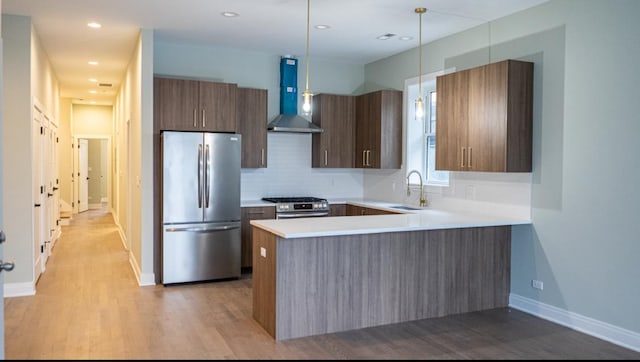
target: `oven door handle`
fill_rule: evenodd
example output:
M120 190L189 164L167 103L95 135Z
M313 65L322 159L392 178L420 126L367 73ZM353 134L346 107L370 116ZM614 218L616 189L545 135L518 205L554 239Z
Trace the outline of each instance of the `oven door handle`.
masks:
M278 220L279 219L292 218L311 217L317 217L328 216L328 212L307 212L305 213L281 213L277 215Z

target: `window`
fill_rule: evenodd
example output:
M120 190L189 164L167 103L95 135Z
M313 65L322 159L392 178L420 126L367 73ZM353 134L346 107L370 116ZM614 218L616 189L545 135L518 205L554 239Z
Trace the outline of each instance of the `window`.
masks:
M414 102L418 95L418 87L417 78L406 82L407 95L406 104L407 113L406 126L407 133L406 138L406 157L407 173L414 169L419 171L423 176L425 184L437 186L449 186L449 171L436 171L435 168L436 123L437 125L436 112L436 105L437 93L435 88L436 82L436 76L443 73L439 72L423 76L422 93L424 98L426 111L424 122L416 121L414 111ZM412 184L416 180L411 180Z

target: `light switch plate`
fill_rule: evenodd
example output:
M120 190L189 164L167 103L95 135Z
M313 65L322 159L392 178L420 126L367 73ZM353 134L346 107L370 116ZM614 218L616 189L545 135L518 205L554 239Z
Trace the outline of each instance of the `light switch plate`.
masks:
M260 253L261 257L265 257L266 259L266 248L262 247L260 247Z

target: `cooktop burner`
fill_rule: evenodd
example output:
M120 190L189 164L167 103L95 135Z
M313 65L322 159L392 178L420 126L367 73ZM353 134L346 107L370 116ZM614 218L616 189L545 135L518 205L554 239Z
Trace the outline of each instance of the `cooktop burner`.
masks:
M325 201L327 200L319 198L313 197L266 197L262 199L262 200L275 203L287 203L310 202L320 202Z

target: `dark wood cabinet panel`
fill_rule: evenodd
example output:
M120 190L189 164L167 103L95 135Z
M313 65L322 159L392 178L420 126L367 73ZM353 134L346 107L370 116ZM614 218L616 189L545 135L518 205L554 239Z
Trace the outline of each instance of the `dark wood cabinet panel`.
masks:
M236 122L236 110L237 88L237 84L214 82L209 82L199 81L199 102L201 110L201 122L203 131L236 133Z
M356 167L361 168L394 169L400 169L402 160L402 92L395 90L382 90L368 93L356 97L356 146L355 157Z
M359 216L376 215L380 215L397 214L400 212L395 212L373 208L358 206L347 203L345 213L346 211L346 216Z
M154 117L157 117L161 130L184 131L203 131L236 133L236 84L182 79L155 77L154 82Z
M437 87L436 170L496 172L531 172L533 83L533 63L513 60L498 62L437 77Z
M241 212L241 267L252 267L253 257L253 246L252 227L250 223L251 220L270 219L275 219L275 207L242 207Z
M238 87L237 92L237 133L242 134L242 155L241 168L263 168L267 167L267 117L268 91L265 89L247 88Z
M347 95L323 94L318 94L313 97L313 109L312 122L323 129L323 133L314 133L312 136L312 167L323 168L354 168L355 164L354 154L355 110L355 97Z
M329 216L346 216L346 204L330 204L330 209Z
M161 130L187 130L185 131L199 130L198 115L198 83L190 80L166 78L154 78L154 117L157 117Z
M254 228L256 251L263 247L266 252L265 258L256 256L253 285L253 317L275 340L282 340L401 322L486 310L508 306L510 289L511 226L495 226L348 235L321 236L290 239L282 238L259 228ZM297 309L291 306L306 306Z

